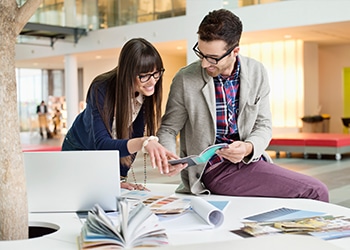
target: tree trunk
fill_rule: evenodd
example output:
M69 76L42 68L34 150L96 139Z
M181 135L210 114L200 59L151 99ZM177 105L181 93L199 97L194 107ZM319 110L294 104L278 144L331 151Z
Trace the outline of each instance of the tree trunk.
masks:
M33 14L40 4L42 0L27 0L25 4L19 9L15 0L1 0L0 3L0 97L0 112L1 116L0 123L0 240L15 240L28 238L28 216L25 175L19 129L20 127L17 106L17 93L15 71L15 50L16 38L26 23Z

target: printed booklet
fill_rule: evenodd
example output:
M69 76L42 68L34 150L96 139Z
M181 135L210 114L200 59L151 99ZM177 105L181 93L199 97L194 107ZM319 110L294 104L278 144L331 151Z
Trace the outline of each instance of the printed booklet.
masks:
M112 249L123 248L146 247L154 247L168 244L168 239L164 228L160 225L158 217L146 206L142 203L139 203L131 208L125 198L118 198L118 212L106 214L104 210L97 204L89 211L88 216L82 228L80 236L78 239L79 249Z
M174 160L169 160L168 163L172 165L175 165L181 163L188 163L188 166L191 166L205 163L209 160L210 160L212 156L214 156L217 150L223 148L228 147L228 144L226 143L222 143L218 144L215 144L207 148L198 155L193 155Z

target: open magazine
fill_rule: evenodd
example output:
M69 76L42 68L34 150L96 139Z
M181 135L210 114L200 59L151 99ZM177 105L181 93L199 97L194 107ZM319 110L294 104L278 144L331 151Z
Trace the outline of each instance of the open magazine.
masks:
M82 228L80 236L78 241L80 249L105 249L128 248L152 246L159 246L168 244L168 239L164 228L159 223L158 217L146 206L142 203L138 204L131 209L126 199L122 198L118 198L118 212L113 214L106 214L102 208L97 204L89 211L88 216Z
M204 150L198 155L193 155L185 157L179 159L171 160L168 161L169 164L174 165L181 163L188 163L188 166L191 166L205 163L209 160L210 160L217 150L223 148L228 147L228 144L226 143L221 143L219 144L215 144L211 146L210 146Z

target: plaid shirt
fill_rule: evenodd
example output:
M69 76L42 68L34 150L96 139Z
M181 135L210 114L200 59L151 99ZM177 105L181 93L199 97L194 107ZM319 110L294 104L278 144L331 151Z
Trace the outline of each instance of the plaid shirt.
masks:
M239 108L239 90L240 80L239 76L240 72L240 63L238 57L237 58L235 66L233 72L229 77L225 79L220 75L213 78L214 80L216 100L216 110L217 124L216 139L216 143L230 143L235 140L239 140L239 136L237 124L237 120ZM215 155L209 160L208 165L210 166L219 162L222 162L223 160L219 155Z

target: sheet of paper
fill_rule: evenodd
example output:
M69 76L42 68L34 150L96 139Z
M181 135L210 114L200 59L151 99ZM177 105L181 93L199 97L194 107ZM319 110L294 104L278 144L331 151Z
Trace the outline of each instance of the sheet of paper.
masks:
M221 226L224 220L224 215L222 211L211 203L199 197L192 197L191 200L191 209L190 209L183 213L178 215L158 216L160 220L160 224L169 232L199 230L205 230L210 229ZM223 208L223 209L227 206L228 202L221 202L213 203Z

